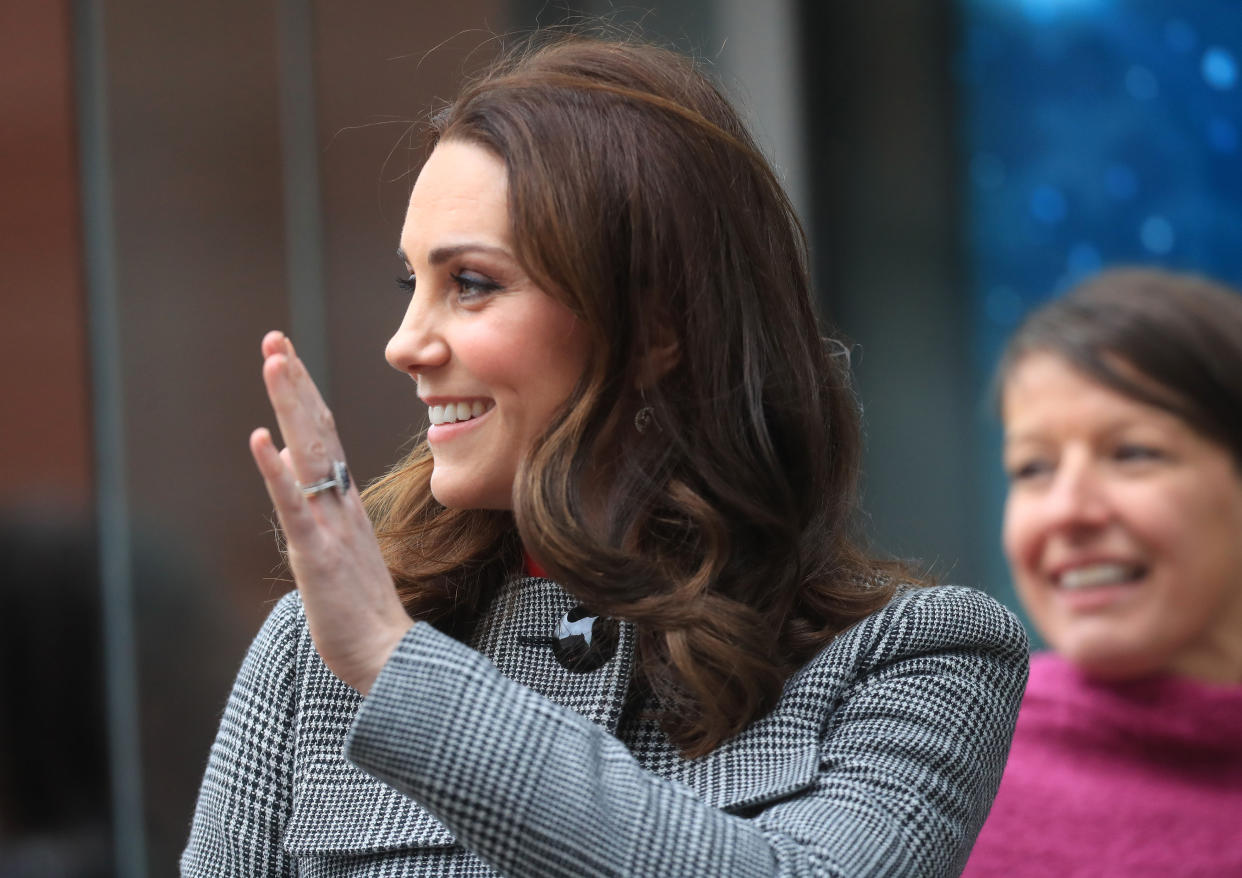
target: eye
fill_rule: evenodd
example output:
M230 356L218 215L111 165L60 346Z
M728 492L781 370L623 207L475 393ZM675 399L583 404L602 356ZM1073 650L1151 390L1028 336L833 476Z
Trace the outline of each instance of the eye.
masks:
M1007 476L1011 483L1033 480L1052 472L1053 466L1051 462L1042 458L1033 458L1020 461L1007 467Z
M468 302L486 297L502 289L501 285L483 276L471 271L461 271L450 275L457 288L459 301Z
M1165 456L1162 450L1146 445L1129 443L1117 446L1113 452L1113 458L1119 462L1146 462L1161 459Z
M415 290L416 280L415 276L412 272L405 276L397 276L395 280L397 286L406 292L411 293Z

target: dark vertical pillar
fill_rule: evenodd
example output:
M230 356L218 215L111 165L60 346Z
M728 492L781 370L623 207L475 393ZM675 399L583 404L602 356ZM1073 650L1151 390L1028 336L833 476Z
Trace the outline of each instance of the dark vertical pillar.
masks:
M824 310L853 341L867 434L865 504L876 543L893 554L924 559L945 579L978 585L986 547L979 544L974 483L989 462L977 458L973 438L981 404L970 366L969 306L961 260L954 82L951 75L956 18L952 2L907 1L878 4L852 0L840 3L805 2L802 6L804 70L814 226L815 271Z
M129 495L124 434L125 396L121 354L109 111L107 83L107 47L102 2L82 0L75 7L77 82L81 165L84 260L87 282L95 446L96 508L102 616L114 849L117 875L127 878L143 878L146 874L146 847L142 785L141 738L133 596Z
M289 332L297 341L297 350L325 397L330 400L324 294L318 129L316 122L316 80L314 74L314 24L311 0L279 0L277 8L280 125L284 206L285 260L290 310Z

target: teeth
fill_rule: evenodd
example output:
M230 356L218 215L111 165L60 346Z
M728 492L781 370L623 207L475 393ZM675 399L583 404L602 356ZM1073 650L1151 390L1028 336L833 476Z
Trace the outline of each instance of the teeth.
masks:
M449 424L469 420L483 414L491 408L491 403L479 400L471 402L460 402L429 406L428 414L431 425Z
M1134 578L1136 572L1135 568L1129 565L1113 563L1105 563L1082 567L1067 571L1061 575L1059 584L1062 588L1073 590L1126 582Z

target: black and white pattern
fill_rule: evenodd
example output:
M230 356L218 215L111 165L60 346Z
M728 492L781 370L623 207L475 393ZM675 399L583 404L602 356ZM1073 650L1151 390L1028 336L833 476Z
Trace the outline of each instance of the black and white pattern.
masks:
M181 870L185 876L539 876L937 876L958 874L999 784L1027 671L1026 635L1011 614L981 593L952 586L908 591L844 633L788 682L777 708L705 758L685 762L643 711L624 710L633 662L633 630L623 624L616 656L598 671L579 675L562 669L549 650L518 642L521 635L544 637L575 601L548 579L520 578L510 582L494 602L470 648L421 623L408 632L365 700L329 673L314 651L296 593L283 599L269 617L242 666L211 753Z

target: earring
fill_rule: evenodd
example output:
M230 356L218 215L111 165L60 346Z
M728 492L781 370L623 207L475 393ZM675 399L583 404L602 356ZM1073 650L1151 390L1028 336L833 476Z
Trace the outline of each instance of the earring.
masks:
M646 405L638 409L634 417L634 427L640 434L645 432L651 424L654 418L654 411L651 406Z

